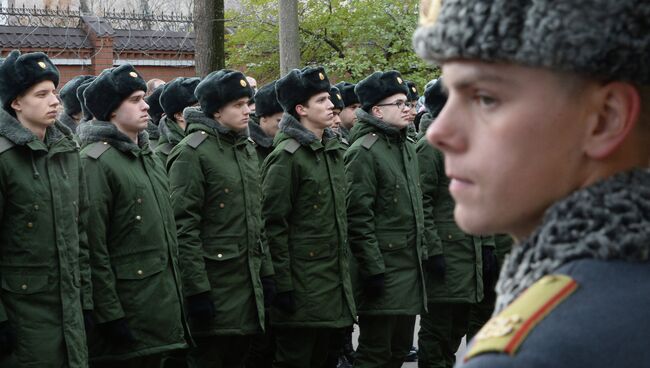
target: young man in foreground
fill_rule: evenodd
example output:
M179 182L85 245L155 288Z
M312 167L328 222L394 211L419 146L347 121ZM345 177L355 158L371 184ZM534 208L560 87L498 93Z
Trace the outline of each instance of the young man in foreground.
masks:
M579 367L648 366L650 362L646 339L650 323L650 266L650 173L648 169L650 154L650 66L646 61L650 44L648 20L650 4L642 0L562 2L561 6L552 1L480 2L463 0L423 2L421 27L415 34L414 45L420 55L441 65L449 100L427 134L429 141L444 152L446 172L451 179L449 189L456 202L455 219L463 230L474 233L509 233L519 240L503 267L499 281L496 314L474 338L463 360L463 367Z

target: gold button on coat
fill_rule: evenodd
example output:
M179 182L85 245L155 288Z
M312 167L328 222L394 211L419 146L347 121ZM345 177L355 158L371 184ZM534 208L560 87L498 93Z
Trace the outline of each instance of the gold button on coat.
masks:
M137 273L138 275L142 276L143 275L143 271L142 270L138 270Z
M32 222L28 222L27 225L28 228L33 228L33 223Z
M136 218L137 221L141 221L142 217L139 215L137 215Z

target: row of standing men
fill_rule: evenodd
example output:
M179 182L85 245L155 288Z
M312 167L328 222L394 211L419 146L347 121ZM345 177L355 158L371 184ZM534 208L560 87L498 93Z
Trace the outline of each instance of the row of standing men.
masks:
M43 53L12 53L0 66L0 187L2 202L0 273L0 367L44 366L147 367L186 365L191 367L254 366L297 367L336 365L350 325L357 321L361 332L354 367L400 367L411 347L416 314L422 316L419 340L420 367L451 367L462 336L475 333L491 312L500 257L510 246L509 238L498 236L468 236L455 225L442 154L408 129L416 119L423 133L445 102L438 83L425 91L426 112L414 114L415 86L409 86L396 71L376 72L355 85L344 83L332 88L323 67L298 69L254 93L244 74L230 70L215 71L204 78L177 78L145 98L146 85L140 74L129 64L103 71L98 77L78 76L60 90L64 110L57 120L59 71ZM160 115L153 114L160 137L154 152L145 129L150 123L150 106L159 106ZM254 97L255 115L250 114L250 98Z

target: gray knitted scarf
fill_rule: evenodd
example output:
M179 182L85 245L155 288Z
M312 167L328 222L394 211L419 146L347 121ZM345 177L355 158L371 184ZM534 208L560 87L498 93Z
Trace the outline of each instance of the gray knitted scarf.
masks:
M575 192L547 210L541 226L526 240L513 248L512 252L506 259L496 289L498 296L495 311L496 315L525 290L542 277L552 273L565 264L580 259L619 260L631 262L648 262L650 253L650 170L639 169L617 175Z

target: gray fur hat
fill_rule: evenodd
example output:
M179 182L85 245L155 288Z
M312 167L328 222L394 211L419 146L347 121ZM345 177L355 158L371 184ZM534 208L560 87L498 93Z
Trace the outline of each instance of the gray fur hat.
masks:
M523 65L576 73L586 76L609 80L621 80L645 85L650 84L650 63L646 60L650 54L650 2L646 0L578 0L564 1L540 0L422 0L420 26L414 35L413 41L416 52L423 58L440 64L452 59L472 59L490 62L509 62Z

